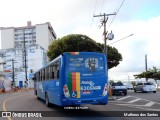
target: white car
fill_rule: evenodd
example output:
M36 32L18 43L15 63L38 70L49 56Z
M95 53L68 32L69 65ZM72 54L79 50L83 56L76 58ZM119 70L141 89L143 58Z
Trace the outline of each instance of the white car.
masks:
M133 85L130 83L124 83L124 84L128 90L133 90Z
M125 86L120 82L116 82L118 83L113 83L111 87L112 87L112 91L113 95L118 94L124 93L122 94L127 95L127 90L126 86Z
M140 91L143 92L151 92L156 93L156 87L153 83L149 82L144 83L140 82L141 83L137 83L137 84L134 88L134 92Z

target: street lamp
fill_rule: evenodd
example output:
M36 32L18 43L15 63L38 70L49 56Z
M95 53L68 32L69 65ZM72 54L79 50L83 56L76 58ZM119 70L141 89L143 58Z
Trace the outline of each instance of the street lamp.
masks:
M108 33L108 30L107 33L106 33L107 37L105 36L105 42L104 42L104 51L106 55L108 51L108 48L107 48L107 40L113 40L114 39L114 34L112 33L112 30L111 30L111 33ZM107 34L108 33L108 34Z

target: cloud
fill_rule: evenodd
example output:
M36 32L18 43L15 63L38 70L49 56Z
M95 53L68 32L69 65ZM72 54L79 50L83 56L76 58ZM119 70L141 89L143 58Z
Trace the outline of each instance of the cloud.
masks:
M103 27L99 28L101 18L94 18L92 14L109 13L113 13L118 9L121 4L123 0L62 0L13 0L0 0L0 15L0 27L9 27L14 26L16 27L21 26L25 26L27 21L31 20L33 25L50 21L58 37L62 37L69 34L76 33L83 34L87 35L98 42L103 43ZM115 35L114 41L107 41L107 45L113 42L131 34L135 35L112 45L116 47L123 57L123 61L116 67L109 71L113 73L111 77L113 78L115 77L122 78L135 72L140 72L144 70L144 57L146 53L148 56L148 67L156 66L160 67L159 63L160 57L157 52L160 51L159 42L160 38L159 34L160 28L160 16L154 17L150 16L153 14L148 15L148 11L152 10L153 11L156 5L157 10L160 10L158 6L159 6L160 2L157 0L147 0L135 1L125 0L124 4L120 10L110 28L109 25L114 16L110 16L107 25L107 30L110 31L112 30ZM158 11L154 12L159 13Z
M122 54L123 58L123 60L117 67L110 70L111 74L112 77L116 77L118 75L120 76L125 74L145 71L145 54L149 55L148 56L148 67L150 67L155 66L160 67L159 63L160 59L160 57L158 54L160 50L159 43L160 38L159 33L160 29L160 25L159 20L160 22L160 16L158 17L154 17L147 20L135 21L119 24L118 26L114 25L114 27L113 27L116 38L116 39L119 38L126 33L132 33L135 35L131 37L121 41L114 44L112 45L117 48L120 53Z

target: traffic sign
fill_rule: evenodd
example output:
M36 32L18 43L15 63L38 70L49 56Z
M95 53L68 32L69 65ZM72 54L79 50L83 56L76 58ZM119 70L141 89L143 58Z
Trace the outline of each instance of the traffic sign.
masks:
M33 78L34 76L31 72L29 75L29 79Z

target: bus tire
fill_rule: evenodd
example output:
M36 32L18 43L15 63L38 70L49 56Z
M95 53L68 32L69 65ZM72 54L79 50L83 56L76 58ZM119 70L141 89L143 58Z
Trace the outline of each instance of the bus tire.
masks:
M45 97L45 103L48 108L50 105L48 95L46 92Z

